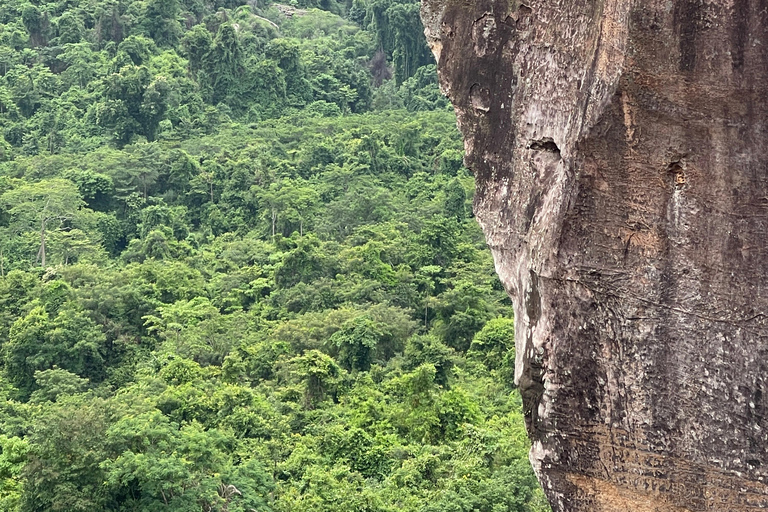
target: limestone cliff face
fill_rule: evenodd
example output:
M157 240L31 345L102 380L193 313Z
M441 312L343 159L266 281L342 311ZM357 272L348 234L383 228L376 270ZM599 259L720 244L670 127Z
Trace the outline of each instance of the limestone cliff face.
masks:
M515 304L517 345L516 379L523 395L529 432L534 442L530 457L556 512L754 511L768 509L768 274L768 0L423 0L422 15L444 90L454 103L466 144L466 162L476 175L478 186L475 209L495 257L497 269Z

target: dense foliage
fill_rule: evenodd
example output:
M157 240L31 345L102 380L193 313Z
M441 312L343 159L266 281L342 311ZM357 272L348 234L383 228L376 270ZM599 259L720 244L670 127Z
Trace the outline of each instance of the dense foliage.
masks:
M547 509L530 468L519 396L512 386L514 355L511 311L470 208L474 182L462 164L461 143L449 105L440 94L418 20L418 3L410 0L308 0L289 5L233 0L73 0L43 1L11 0L0 3L0 392L0 511L312 511L535 512Z

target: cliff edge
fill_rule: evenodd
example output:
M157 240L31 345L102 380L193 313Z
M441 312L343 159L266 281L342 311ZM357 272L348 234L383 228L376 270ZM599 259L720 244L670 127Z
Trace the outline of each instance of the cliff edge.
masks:
M454 104L466 147L466 163L478 180L475 210L494 254L497 270L516 307L517 375L532 443L531 460L555 511L582 512L752 511L768 509L768 397L764 397L768 368L768 0L422 0L422 15L427 37L437 60L441 85Z

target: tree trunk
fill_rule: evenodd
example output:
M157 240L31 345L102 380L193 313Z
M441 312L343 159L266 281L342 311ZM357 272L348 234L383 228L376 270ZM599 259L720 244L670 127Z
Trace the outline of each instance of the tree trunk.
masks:
M479 0L474 2L423 0L422 11L427 37L437 58L441 85L453 102L465 140L466 162L478 180L474 207L516 311L516 373L532 441L531 460L555 511L577 512L753 511L768 509L768 397L764 397L768 365L768 138L768 1L764 0Z
M274 239L276 232L276 228L277 212L275 208L272 208L272 225L271 223L272 229L272 238Z
M43 218L41 222L40 239L40 245L39 250L37 256L37 261L41 261L41 267L46 269L46 246L45 248L46 240L46 223L47 219Z

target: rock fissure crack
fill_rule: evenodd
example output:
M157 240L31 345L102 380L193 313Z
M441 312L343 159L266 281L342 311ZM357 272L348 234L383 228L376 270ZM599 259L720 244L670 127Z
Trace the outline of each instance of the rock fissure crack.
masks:
M635 295L628 293L619 293L614 291L610 291L598 286L592 286L588 283L577 279L567 278L560 278L548 276L539 276L539 278L548 279L555 282L576 284L585 288L591 293L595 295L601 295L615 299L624 299L635 301L661 309L685 315L689 315L699 319L714 323L721 323L745 329L749 328L744 324L761 319L768 319L768 314L762 313L755 314L744 318L736 319L703 315L690 310L674 307L667 304L651 300ZM651 320L657 318L652 316L640 317L636 316L634 317L625 317L624 320ZM768 332L750 330L749 333L759 337L768 338Z

